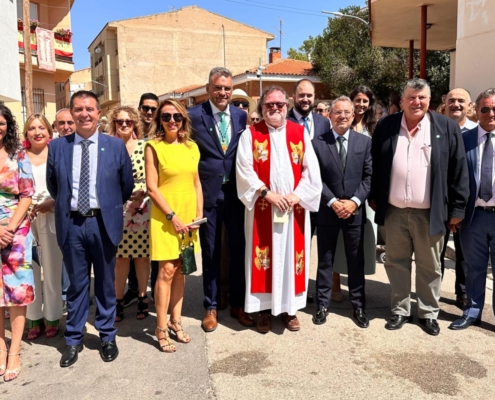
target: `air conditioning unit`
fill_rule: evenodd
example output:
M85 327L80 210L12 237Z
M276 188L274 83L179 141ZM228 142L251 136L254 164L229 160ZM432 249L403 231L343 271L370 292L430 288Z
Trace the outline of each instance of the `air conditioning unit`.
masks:
M193 97L191 97L187 99L187 108L193 107L195 105L195 101Z

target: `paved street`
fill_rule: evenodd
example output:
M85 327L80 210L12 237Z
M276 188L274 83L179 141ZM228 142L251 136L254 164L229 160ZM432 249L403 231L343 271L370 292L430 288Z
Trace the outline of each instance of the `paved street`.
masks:
M319 327L310 322L316 305L310 305L299 313L302 329L297 333L287 332L280 320L274 319L272 332L264 336L251 329L243 328L224 311L219 312L220 327L213 333L206 334L199 328L203 314L201 277L199 273L187 279L183 322L193 341L187 345L179 344L176 354L164 354L159 351L153 333L156 321L154 313L144 321L135 320L135 304L126 309L125 320L119 325L118 340L120 355L114 363L103 363L98 354L99 339L93 326L94 306L88 323L84 349L75 365L67 369L61 369L58 364L64 341L62 335L52 340L40 339L33 343L23 342L22 372L17 380L8 384L0 382L0 398L9 400L58 398L71 399L152 399L156 398L183 399L367 399L464 399L495 398L495 358L492 351L495 338L495 322L491 308L493 280L488 280L487 299L490 303L486 306L481 327L473 327L460 333L447 330L447 325L461 313L455 306L453 262L448 261L443 287L442 308L439 321L442 331L438 337L427 336L416 324L405 325L401 331L389 332L383 328L389 313L389 288L383 265L377 263L377 273L367 279L367 310L372 324L368 330L359 329L351 320L351 308L347 293L345 303L332 305L328 323ZM316 258L313 254L311 290L313 291Z

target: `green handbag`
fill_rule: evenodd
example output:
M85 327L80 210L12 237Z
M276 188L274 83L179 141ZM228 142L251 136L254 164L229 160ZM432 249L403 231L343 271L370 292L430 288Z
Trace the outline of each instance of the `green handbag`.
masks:
M181 253L180 256L182 264L181 269L181 273L184 275L188 275L198 270L197 269L195 258L194 249L194 244L192 240L192 234L193 233L189 232L189 241L188 245L185 244L184 239L184 234L182 234L182 244L180 249Z

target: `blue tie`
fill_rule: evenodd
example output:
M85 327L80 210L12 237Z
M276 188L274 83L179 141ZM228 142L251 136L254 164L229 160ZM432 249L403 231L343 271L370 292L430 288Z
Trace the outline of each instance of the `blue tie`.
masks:
M487 140L486 140L482 157L480 179L480 192L479 197L487 203L492 197L492 187L493 159L493 145L491 139L492 134L489 132L485 135L487 135Z
M303 120L303 125L308 134L308 135L312 135L311 134L308 123L308 118L307 116L302 118Z
M82 153L81 160L80 175L78 195L78 201L77 206L79 213L83 214L87 214L91 209L90 204L90 196L89 192L90 186L90 167L89 146L92 141L86 140L81 141Z

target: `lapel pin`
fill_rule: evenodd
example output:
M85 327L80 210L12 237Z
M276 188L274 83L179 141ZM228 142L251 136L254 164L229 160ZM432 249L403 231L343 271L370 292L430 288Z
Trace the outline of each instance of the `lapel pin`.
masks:
M436 135L436 138L440 138L440 135Z
M210 132L212 131L212 128L209 128Z
M105 148L101 148L101 151L105 151Z

